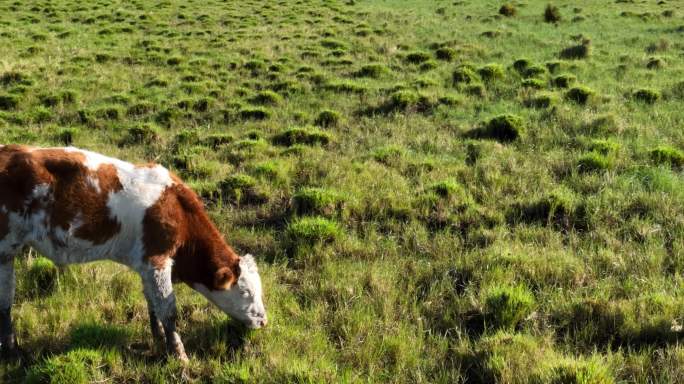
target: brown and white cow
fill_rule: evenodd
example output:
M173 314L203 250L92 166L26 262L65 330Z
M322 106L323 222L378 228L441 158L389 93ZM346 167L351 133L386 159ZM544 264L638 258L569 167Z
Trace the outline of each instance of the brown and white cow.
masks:
M14 257L22 247L29 245L59 265L107 259L127 265L140 274L148 304L152 332L156 340L166 336L167 351L183 360L187 360L183 345L175 328L176 306L171 280L184 282L202 294L228 314L252 328L262 327L267 323L260 278L252 255L238 256L227 244L210 220L197 196L175 176L162 166L152 164L140 166L77 148L43 148L9 145L0 147L0 342L3 355L16 353L16 343L10 314L15 292Z

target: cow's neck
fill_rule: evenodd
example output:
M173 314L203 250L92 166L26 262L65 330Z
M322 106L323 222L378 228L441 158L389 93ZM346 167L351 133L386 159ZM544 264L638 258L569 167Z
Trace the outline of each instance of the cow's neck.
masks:
M182 235L179 247L174 258L174 275L179 279L191 285L195 283L201 283L209 287L213 284L214 273L221 267L230 267L239 276L239 257L225 241L202 207L198 209L184 210L182 219L185 224L186 231Z

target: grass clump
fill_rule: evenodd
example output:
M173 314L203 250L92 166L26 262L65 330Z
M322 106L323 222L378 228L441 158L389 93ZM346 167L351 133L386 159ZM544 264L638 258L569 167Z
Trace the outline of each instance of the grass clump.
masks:
M479 78L476 72L469 66L463 65L456 68L452 74L452 80L453 84L462 84L460 83L470 84L479 81Z
M250 103L261 105L268 105L273 106L278 105L282 103L282 97L275 92L267 90L261 91L256 95L249 100Z
M430 60L431 58L430 54L421 51L417 51L415 52L411 52L406 55L405 59L408 63L415 64L421 64L426 62Z
M113 105L111 106L105 106L100 108L95 111L95 115L99 118L107 120L119 120L123 115L122 110L120 106Z
M513 68L518 72L522 74L527 68L533 65L531 61L529 59L525 58L521 58L516 60L515 60L513 64Z
M540 363L553 357L553 352L538 339L531 335L523 333L516 333L508 331L499 331L492 335L487 335L477 340L473 347L459 353L464 382L473 383L527 383L529 378L538 370Z
M258 188L256 179L246 174L236 174L228 177L220 182L219 182L218 187L224 199L230 200L235 203L259 204L267 201L268 197L263 191Z
M595 91L589 87L583 86L577 86L568 90L565 95L566 99L582 105L587 104L590 99L595 95Z
M382 64L374 63L372 64L367 64L362 66L355 74L356 77L365 77L377 79L382 77L390 73L389 68Z
M502 5L499 9L499 14L507 17L511 17L517 15L517 11L516 7L512 4L508 3Z
M432 191L439 196L443 198L450 198L456 196L462 196L466 194L461 185L451 180L446 180L444 181L438 182L430 186L429 190Z
M74 139L79 133L79 129L75 128L61 128L56 134L56 140L65 146L72 146Z
M486 326L491 329L515 330L518 326L532 311L535 305L535 300L533 294L525 287L520 285L514 286L498 285L488 290L486 294L484 307Z
M137 103L130 106L127 110L127 116L142 116L151 113L156 109L156 105L150 102L146 101L142 101Z
M439 60L451 62L455 59L457 55L457 51L455 49L447 47L441 47L436 50L435 53L436 58Z
M372 155L375 160L376 161L385 165L390 166L398 165L405 156L406 154L404 148L397 146L391 145L387 146L381 147L373 151Z
M650 57L646 65L646 68L652 70L656 70L664 68L666 64L665 60L659 57Z
M42 106L36 106L29 111L28 114L29 119L34 123L38 124L47 122L53 120L55 115L52 110L46 107Z
M562 16L558 7L551 4L548 4L545 9L544 14L544 21L548 23L557 23L561 21L562 20Z
M50 295L55 292L58 286L58 270L54 263L48 259L43 257L39 257L34 259L28 269L26 278L27 282L28 290L26 293L28 297L38 297Z
M221 146L231 143L235 140L234 136L224 133L214 133L216 134L211 134L204 137L201 141L202 144L215 150Z
M298 144L313 145L320 145L325 146L332 142L333 137L330 133L322 131L319 129L311 127L301 128L296 127L285 130L273 137L273 142L278 145L291 146Z
M33 83L26 74L22 72L18 71L8 71L1 74L0 77L0 84L6 87L12 85L17 84L30 85Z
M640 89L633 92L632 97L636 100L648 104L653 104L661 98L661 92L651 89Z
M569 74L562 74L553 78L552 83L555 87L562 88L568 88L573 84L576 82L576 76Z
M529 108L535 108L542 109L552 107L558 103L558 98L555 94L549 93L540 93L524 100L524 105Z
M651 160L655 163L661 165L667 165L680 168L684 166L684 152L678 149L668 146L661 146L651 150L649 153Z
M406 110L413 107L417 106L420 100L420 98L417 93L410 90L400 90L391 94L388 101L386 105L389 110Z
M559 363L554 364L545 372L540 375L540 382L555 384L612 384L616 382L610 373L606 364L595 360L586 361L580 360L572 360L566 361L563 360Z
M542 77L547 74L547 68L541 65L531 65L526 68L522 73L524 77L531 78L537 78Z
M251 173L258 177L273 181L282 180L285 172L281 163L276 161L268 161L260 163L254 164L251 168Z
M325 39L321 41L321 46L325 47L325 48L337 50L342 49L346 49L346 44L340 41L332 39Z
M577 161L577 165L579 172L595 172L600 171L607 170L613 167L613 162L612 158L603 154L598 152L593 151L588 153L581 155Z
M598 153L605 156L612 154L617 152L620 147L618 143L612 140L604 139L597 139L589 142L588 148L590 151Z
M542 89L546 87L546 81L545 81L541 79L534 78L530 78L528 79L524 79L521 83L522 87L527 88L538 89Z
M523 119L517 115L509 114L505 114L494 117L487 122L481 127L471 130L467 135L473 138L480 138L491 139L503 142L511 142L520 138L524 133L525 128Z
M334 191L323 188L303 188L296 192L292 198L292 205L295 213L302 215L319 215L328 217L334 214L339 209L341 201L340 195Z
M569 229L573 228L582 229L586 227L586 218L584 217L583 206L577 200L573 192L564 188L560 188L532 202L525 202L513 204L508 213L508 220L513 223L520 222L531 224L536 223L547 225L551 225L563 229Z
M486 81L504 78L505 74L504 68L500 64L490 63L478 69L477 71L481 78Z
M159 140L160 136L160 130L157 126L150 123L142 123L127 129L124 136L119 143L120 146L131 145L150 144Z
M263 120L267 119L271 116L271 112L265 108L259 107L246 107L241 109L238 113L239 117L244 120Z
M20 98L16 95L6 94L0 94L0 110L10 110L14 109L18 106Z
M585 39L582 43L577 45L571 46L562 50L559 55L561 59L569 59L574 60L585 59L589 57L591 49L591 40Z
M334 127L338 125L341 119L341 116L339 112L331 110L324 110L319 113L314 122L315 125L322 127Z
M365 85L349 80L342 80L338 81L332 81L324 85L325 89L335 92L362 95L368 93L369 89Z
M76 93L73 91L64 91L57 93L46 93L38 95L38 98L41 104L46 107L52 107L56 106L60 104L71 104L75 102L77 97Z
M324 243L331 242L340 237L342 233L342 229L338 223L322 217L315 217L304 217L297 219L289 224L286 230L286 236L290 244L295 246L302 245L310 245L314 243Z
M425 72L438 68L439 66L438 62L434 60L426 60L428 61L422 62L419 66L419 70L423 72Z

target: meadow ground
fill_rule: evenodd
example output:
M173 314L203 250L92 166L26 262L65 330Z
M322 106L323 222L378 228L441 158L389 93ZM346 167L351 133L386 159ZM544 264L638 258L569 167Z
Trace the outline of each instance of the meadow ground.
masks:
M179 286L180 331L192 360L186 368L158 356L153 349L139 277L122 267L106 262L58 269L28 249L18 261L18 290L14 312L19 341L28 354L24 363L0 363L2 382L348 382L591 383L684 381L684 348L678 344L684 322L684 178L684 12L681 1L517 1L321 0L241 1L231 0L39 1L0 2L0 142L42 145L74 145L131 161L157 161L175 171L202 195L220 229L239 252L257 255L271 319L267 330L246 332L187 287Z

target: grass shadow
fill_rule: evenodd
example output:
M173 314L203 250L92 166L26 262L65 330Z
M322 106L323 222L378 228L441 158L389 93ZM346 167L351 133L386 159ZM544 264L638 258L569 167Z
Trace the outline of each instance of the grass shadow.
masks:
M74 326L71 331L69 336L70 340L69 348L112 348L123 349L129 344L131 333L127 328L121 326L93 323L82 323Z

